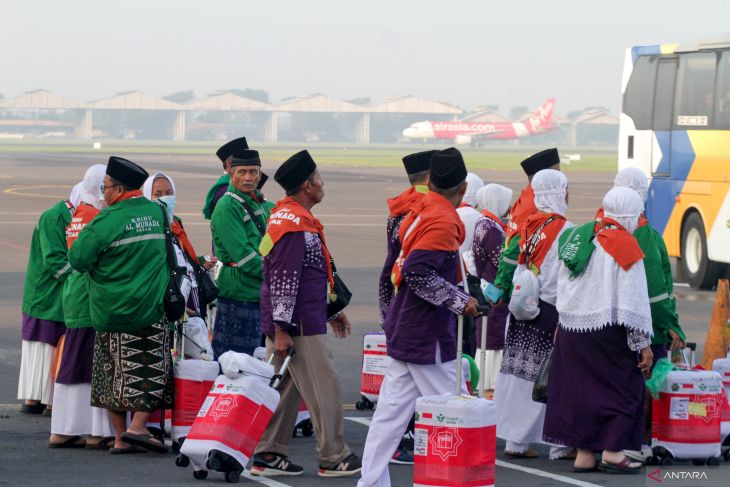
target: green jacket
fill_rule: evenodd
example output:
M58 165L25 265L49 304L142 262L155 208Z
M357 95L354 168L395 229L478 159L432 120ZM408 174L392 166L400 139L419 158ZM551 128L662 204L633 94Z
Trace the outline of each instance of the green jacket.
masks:
M510 239L505 240L505 244L499 258L499 263L497 273L495 278L494 285L502 289L503 293L501 298L507 302L511 296L513 285L512 280L516 269L518 265L520 250L519 246L520 238L520 234L515 234Z
M69 202L60 201L42 213L32 235L30 251L25 278L22 311L29 316L36 318L62 322L64 318L62 303L62 292L64 282L70 274L72 270L67 258L67 248L65 231L71 220L73 208Z
M259 302L262 279L262 258L258 249L263 236L240 201L245 201L250 207L261 226L265 230L270 211L269 206L254 199L236 189L234 185L230 184L227 192L217 203L211 219L212 236L218 259L222 262L223 266L220 271L217 282L221 297L246 302Z
M91 327L91 317L89 295L89 288L90 282L88 273L82 273L75 270L64 283L63 292L63 307L65 323L67 328L86 328Z
M89 273L89 289L91 322L96 330L108 332L127 332L147 327L162 320L164 311L163 299L169 279L169 271L166 260L166 250L161 207L142 196L121 201L101 211L81 232L68 253L69 261L75 270Z
M671 330L677 333L684 342L686 337L679 324L679 320L676 308L676 299L673 293L673 281L668 253L662 237L649 223L637 228L633 234L645 256L643 260L646 273L654 336L652 338L652 344L666 344L671 342L671 338L668 333Z
M202 214L206 220L211 220L214 210L217 204L215 200L216 193L222 185L227 187L230 183L230 175L227 173L225 173L217 180L209 190L206 196L205 206L202 210Z

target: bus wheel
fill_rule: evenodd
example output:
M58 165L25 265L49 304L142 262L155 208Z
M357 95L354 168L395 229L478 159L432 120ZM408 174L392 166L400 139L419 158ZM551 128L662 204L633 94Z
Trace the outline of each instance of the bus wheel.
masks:
M682 272L690 286L694 288L711 289L715 286L724 271L724 265L708 260L706 232L702 220L698 213L691 213L684 224L681 236L681 258L679 262Z

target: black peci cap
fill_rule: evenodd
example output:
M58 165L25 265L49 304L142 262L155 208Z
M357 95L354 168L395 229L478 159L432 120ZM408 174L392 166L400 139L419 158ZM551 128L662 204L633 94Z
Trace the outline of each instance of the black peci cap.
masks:
M307 150L303 150L293 155L282 164L277 170L273 178L287 191L293 190L297 188L312 175L317 166Z
M140 189L149 176L146 170L135 163L121 157L111 156L109 159L106 170L106 174L128 187L135 189Z
M440 189L446 189L454 187L465 181L467 174L467 170L460 152L456 149L452 147L438 152L432 156L430 164L429 180L435 186Z
M520 163L527 176L532 176L541 170L550 168L560 163L560 157L557 148L550 148L534 154Z
M269 179L269 176L266 174L262 172L261 173L261 177L256 189L259 190L261 190Z
M249 148L245 137L241 137L236 139L235 139L228 142L222 146L217 150L216 155L224 165L228 158L236 152L243 150L245 150Z
M427 151L419 152L407 155L402 160L407 174L410 175L429 170L432 156L438 152L438 150L429 150Z
M234 151L231 155L232 155L231 167L244 166L261 166L261 162L260 160L258 151L249 149L247 149Z

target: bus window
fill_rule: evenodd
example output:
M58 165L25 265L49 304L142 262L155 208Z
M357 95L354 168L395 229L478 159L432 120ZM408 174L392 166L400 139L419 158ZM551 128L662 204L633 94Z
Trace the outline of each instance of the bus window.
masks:
M708 52L680 54L679 72L677 79L677 94L675 104L675 127L682 129L693 128L691 129L705 128L709 127L713 111L716 61L716 54Z
M639 130L650 130L652 124L653 102L653 90L655 82L657 60L656 56L639 56L634 65L633 70L624 95L623 112L633 120L635 128Z
M672 122L672 107L674 98L675 80L677 69L677 59L661 59L658 65L655 94L653 128L656 131L666 131L671 130Z
M723 51L721 55L718 71L718 76L717 91L715 111L715 124L717 128L722 128L726 129L730 128L730 51Z

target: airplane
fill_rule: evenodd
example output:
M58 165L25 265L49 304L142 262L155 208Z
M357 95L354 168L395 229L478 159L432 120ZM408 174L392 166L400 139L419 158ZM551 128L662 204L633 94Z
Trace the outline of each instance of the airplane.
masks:
M460 145L485 140L508 140L531 136L555 130L551 123L555 101L554 99L548 99L524 122L433 121L426 121L414 123L402 132L403 136L413 139L442 139L453 140L454 144Z

